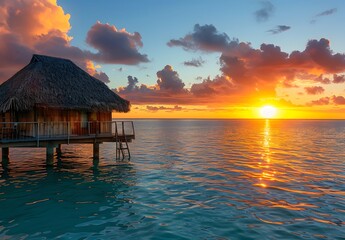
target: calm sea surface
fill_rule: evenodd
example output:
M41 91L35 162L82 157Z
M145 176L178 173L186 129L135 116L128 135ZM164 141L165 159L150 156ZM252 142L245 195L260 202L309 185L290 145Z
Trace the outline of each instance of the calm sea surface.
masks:
M135 123L137 139L130 145L132 156L131 161L115 162L115 144L105 143L101 145L101 159L97 170L92 165L92 145L63 145L63 157L53 168L45 168L45 149L10 149L10 171L0 170L0 239L213 239L345 239L345 121L255 120L139 120Z

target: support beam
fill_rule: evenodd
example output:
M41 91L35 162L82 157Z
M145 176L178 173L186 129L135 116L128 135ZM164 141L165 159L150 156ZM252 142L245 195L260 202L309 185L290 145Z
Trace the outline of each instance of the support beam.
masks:
M61 148L61 144L58 144L57 148L56 149L57 158L60 159L61 157L62 152Z
M9 149L8 147L4 147L3 149L2 147L2 164L3 168L6 168L9 163Z
M46 150L46 165L49 166L53 166L54 162L54 147L51 145L47 145Z
M98 166L99 160L99 147L100 143L93 143L93 164L96 168Z

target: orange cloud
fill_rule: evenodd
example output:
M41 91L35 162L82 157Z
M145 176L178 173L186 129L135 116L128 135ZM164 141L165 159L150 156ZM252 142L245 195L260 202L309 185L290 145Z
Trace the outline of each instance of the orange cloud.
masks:
M61 32L66 39L72 39L67 34L71 27L69 22L70 16L69 14L65 14L62 7L58 6L56 0L43 1L41 0L33 0L29 1L21 0L4 0L1 4L2 13L1 18L2 33L9 33L17 35L26 43L34 43L37 41L36 37L47 34L57 29Z
M307 94L314 95L323 93L326 90L323 87L319 86L314 86L312 87L306 87L304 88Z
M231 39L224 33L219 32L213 25L207 25L201 26L197 24L192 32L179 39L173 39L168 42L168 46L173 47L181 47L185 50L201 51L206 52L220 52L221 74L213 79L205 79L202 83L192 84L190 91L195 97L206 96L222 96L231 101L237 99L242 95L261 98L264 97L275 97L277 88L298 88L302 81L317 82L324 84L344 83L345 79L343 75L336 75L345 71L345 54L341 53L335 53L331 50L329 40L322 38L319 40L311 40L307 42L305 50L288 53L282 51L280 47L272 44L261 44L259 49L253 48L250 43L241 42L236 39ZM321 94L321 87L318 89L307 89L308 92L316 91Z
M96 67L92 61L88 60L86 60L86 67L85 65L86 70L89 74L105 83L109 83L110 82L109 78L105 73L101 71L97 71Z
M330 97L324 97L317 100L311 101L311 102L307 104L311 106L318 105L345 105L345 97L341 96L336 96L334 95Z
M173 39L168 42L169 47L181 47L186 51L220 52L221 74L212 79L208 78L199 83L192 84L190 88L186 89L183 80L178 77L178 73L168 65L162 70L157 72L157 86L148 86L144 84L139 85L139 79L130 77L128 86L118 89L119 93L131 100L135 104L188 104L197 105L210 104L214 105L235 104L254 104L260 99L277 98L276 89L280 87L298 88L301 82L329 84L343 83L344 79L343 75L337 75L345 70L345 55L331 51L328 39L309 40L304 51L283 52L280 47L272 44L261 44L259 49L253 48L249 43L241 42L235 39L231 39L224 33L219 32L213 25L207 25L201 26L197 24L194 28L194 31L179 39ZM308 94L322 94L326 91L322 86L316 87L305 87ZM163 72L167 73L164 79L159 74ZM332 100L332 103L338 103L342 100ZM333 73L333 81L331 76Z
M71 27L69 20L71 16L64 12L63 8L57 5L57 0L2 0L0 3L0 82L6 80L20 68L24 66L30 59L33 53L35 53L71 59L83 69L91 71L90 73L97 78L105 82L109 82L109 78L105 73L91 67L92 61L106 63L136 64L148 61L147 56L139 53L138 48L142 46L141 35L136 32L132 34L125 31L125 29L118 31L115 26L107 24L96 23L89 31L87 40L91 46L95 48L99 52L94 53L71 45L72 37L68 34Z
M183 108L177 105L173 106L175 107L158 106L160 107L152 106L148 106L150 105L146 106L146 108L147 110L152 112L163 111L169 112L176 111L181 111Z

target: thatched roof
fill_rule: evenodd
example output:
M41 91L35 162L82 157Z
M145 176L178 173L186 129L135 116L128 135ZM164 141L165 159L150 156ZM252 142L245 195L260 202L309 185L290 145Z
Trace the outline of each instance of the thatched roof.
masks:
M115 110L119 112L128 112L130 107L130 102L122 98L112 91L101 81L93 77L77 66L70 60L39 55L33 55L30 63L1 85L0 86L0 112L6 112L10 110L19 111L29 111L36 107L47 107L79 110L108 111Z

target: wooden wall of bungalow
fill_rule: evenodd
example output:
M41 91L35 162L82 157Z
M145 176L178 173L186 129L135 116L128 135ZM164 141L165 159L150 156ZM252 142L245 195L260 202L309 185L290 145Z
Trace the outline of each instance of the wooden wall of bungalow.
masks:
M112 125L111 126L112 116L111 112L76 110L68 110L56 108L38 108L33 111L21 112L7 112L2 114L2 129L14 129L22 136L34 137L37 135L44 136L75 135L85 135L98 134L111 133Z

